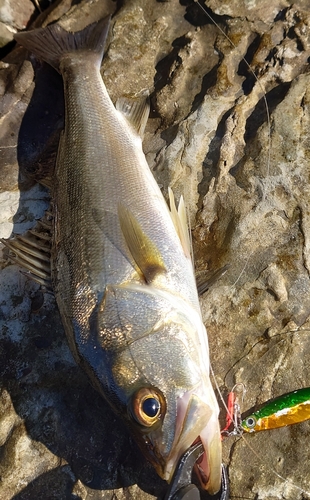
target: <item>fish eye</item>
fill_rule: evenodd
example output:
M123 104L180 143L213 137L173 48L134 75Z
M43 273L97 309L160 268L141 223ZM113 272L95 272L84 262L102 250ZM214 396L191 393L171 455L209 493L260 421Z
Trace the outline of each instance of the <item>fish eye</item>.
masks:
M141 425L145 427L151 427L160 420L163 416L165 412L165 402L163 397L161 393L157 390L153 388L142 388L136 392L133 396L131 403L131 412L136 421Z
M142 409L145 415L146 415L150 418L154 418L157 417L160 411L160 403L157 399L153 397L149 397L144 400L142 404Z
M245 422L246 426L251 429L251 428L255 427L256 423L256 419L253 417L248 417Z

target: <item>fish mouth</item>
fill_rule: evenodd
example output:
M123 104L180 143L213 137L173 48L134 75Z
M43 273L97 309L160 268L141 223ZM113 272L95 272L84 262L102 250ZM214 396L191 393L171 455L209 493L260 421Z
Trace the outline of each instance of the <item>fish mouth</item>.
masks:
M160 477L170 483L180 460L189 448L198 442L202 443L204 451L195 464L193 469L199 481L201 489L207 491L211 496L221 490L222 470L222 448L221 437L218 419L218 407L216 401L214 406L203 402L196 395L187 393L187 397L182 399L177 406L177 418L165 419L163 426L145 435L136 435L137 441L146 457L152 464ZM171 424L173 420L176 425L173 439L169 441L171 434Z
M216 494L221 489L221 464L222 460L221 451L221 444L218 443L218 436L214 437L211 443L209 439L205 440L203 435L198 437L202 443L204 448L204 452L200 458L196 462L194 466L194 470L199 480L201 488L212 495Z
M175 441L172 446L170 454L166 462L162 477L170 483L177 465L180 459L190 446L201 440L204 450L203 455L197 460L194 466L194 470L199 480L201 489L205 490L212 495L217 493L221 487L221 475L222 451L221 438L218 417L218 410L217 403L213 406L204 402L194 394L189 394L185 410L181 407L186 405L184 400L178 405L177 430Z
M199 458L194 465L194 470L196 475L199 480L200 484L204 490L207 488L208 480L207 471L209 470L209 466L207 461L205 451ZM201 440L197 439L197 442Z

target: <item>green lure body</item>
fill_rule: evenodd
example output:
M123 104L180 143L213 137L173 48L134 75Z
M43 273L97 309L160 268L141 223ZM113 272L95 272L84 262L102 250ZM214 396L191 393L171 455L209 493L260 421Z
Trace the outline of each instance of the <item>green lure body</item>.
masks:
M246 432L255 432L277 428L302 422L310 418L310 387L291 392L271 400L266 403L258 410L252 413L241 421L241 428Z

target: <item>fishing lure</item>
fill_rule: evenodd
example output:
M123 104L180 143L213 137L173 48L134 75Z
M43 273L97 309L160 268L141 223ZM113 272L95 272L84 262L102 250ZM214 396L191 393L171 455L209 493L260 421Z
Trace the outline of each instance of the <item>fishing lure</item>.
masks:
M221 437L227 436L226 437L240 434L241 416L241 403L243 399L245 392L245 387L243 383L239 383L234 386L228 395L227 402L226 426L221 430ZM233 425L233 430L230 429Z
M250 433L264 430L273 429L302 422L306 420L310 419L310 387L307 387L290 392L273 399L265 403L256 411L250 413L247 417L242 416L241 426L241 430Z

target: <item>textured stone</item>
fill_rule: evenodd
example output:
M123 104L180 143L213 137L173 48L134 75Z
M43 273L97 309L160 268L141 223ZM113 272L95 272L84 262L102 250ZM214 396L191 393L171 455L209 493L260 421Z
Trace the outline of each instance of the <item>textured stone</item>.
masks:
M13 40L14 33L19 29L25 29L28 24L31 17L35 11L35 7L34 2L31 2L31 0L0 0L0 48L5 46L5 45Z
M120 95L150 90L152 109L145 135L144 147L148 161L165 195L170 184L177 195L183 194L188 205L197 271L215 271L228 263L229 269L201 298L202 311L209 335L211 361L216 380L224 396L238 382L247 388L242 403L242 411L288 391L309 385L310 315L309 98L309 2L301 0L290 7L282 0L263 2L206 2L233 43L234 47L193 2L127 0L114 17L101 73L114 103ZM0 404L0 443L6 460L0 459L1 475L0 498L24 499L45 498L48 489L49 498L112 499L162 497L166 486L143 459L122 425L92 388L71 358L53 297L43 292L3 258L0 279L0 370L2 389ZM228 465L232 498L299 500L309 498L309 422L251 436L244 439L224 439L224 461ZM17 143L23 152L22 165L27 172L37 167L37 148L47 156L50 150L49 138L54 129L50 123L40 139L38 148L29 146L37 133L35 127L29 136L18 133L24 115L29 102L33 102L33 71L22 52L15 52L1 68L1 108L3 112L0 147L1 235L7 237L11 226L18 233L37 219L47 205L46 192L39 188L22 195L17 208ZM91 9L92 20L103 13L102 1L77 4L63 22L74 24L88 20L87 8ZM42 93L39 107L43 121L49 100L56 103L55 96ZM61 2L48 19L68 11L69 2ZM243 60L244 55L257 76L257 81ZM267 100L270 117L268 122L264 92Z
M4 47L7 44L13 40L14 31L8 27L5 23L0 22L0 47Z
M25 29L29 21L31 16L35 12L35 7L34 2L31 2L31 0L0 0L0 21L12 27L19 29Z

